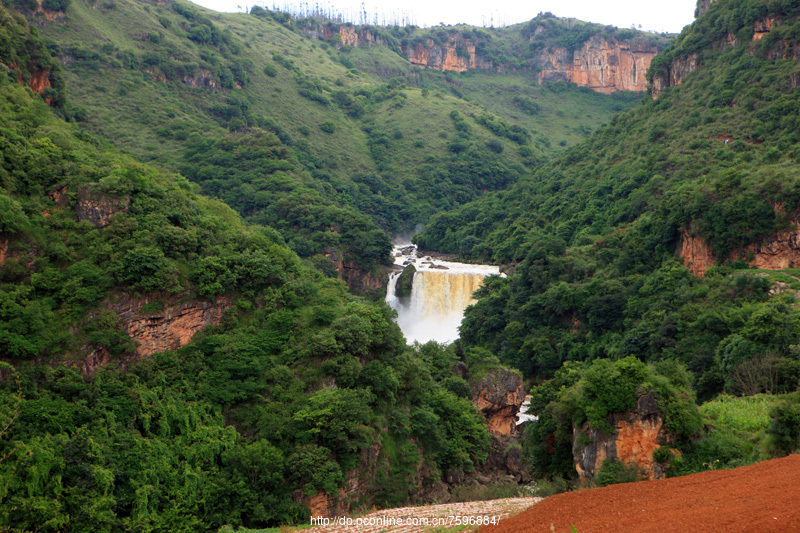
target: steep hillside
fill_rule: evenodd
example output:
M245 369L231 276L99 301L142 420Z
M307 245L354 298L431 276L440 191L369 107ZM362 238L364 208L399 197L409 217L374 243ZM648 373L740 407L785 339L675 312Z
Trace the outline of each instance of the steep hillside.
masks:
M549 12L540 14L528 23L501 28L478 28L462 25L421 29L413 27L384 28L368 26L356 26L309 19L301 27L312 37L327 41L342 49L365 47L387 47L406 57L411 64L443 71L463 72L477 70L509 73L520 72L528 75L540 83L547 81L567 81L605 93L623 90L632 91L646 91L646 72L653 57L669 43L671 36L628 30L570 19L559 19Z
M139 162L111 148L106 141L58 118L42 98L18 82L51 63L46 57L0 76L0 432L0 528L40 531L216 531L224 525L257 527L307 521L310 506L328 512L359 506L398 504L446 489L442 479L454 472L471 472L486 459L490 441L484 424L469 400L469 384L451 372L456 352L437 345L408 348L388 309L353 297L341 281L327 279L299 259L273 228L247 224L223 202L198 195L187 179ZM0 6L0 35L26 35L41 50L34 32ZM251 132L253 143L269 137Z
M423 247L458 253L470 258L506 263L510 278L490 281L480 292L481 300L467 312L461 331L464 345L487 347L531 376L549 377L566 362L635 356L645 361L673 360L688 365L698 397L705 400L724 390L733 393L794 391L798 381L798 263L797 230L800 214L796 165L800 154L798 64L790 52L797 44L798 3L717 0L692 26L686 29L656 67L681 64L684 53L696 54L696 69L651 99L617 116L589 139L507 190L437 217L416 239ZM757 40L753 38L763 16L772 17L770 33ZM730 33L739 36L734 42L724 37Z
M433 215L513 183L553 152L582 139L616 112L632 104L635 99L586 94L573 87L540 88L536 82L517 74L513 83L498 81L503 98L486 98L486 89L494 82L490 71L477 77L421 69L409 63L390 28L367 30L341 27L337 43L325 26L257 8L250 14L217 14L184 2L146 3L127 1L99 4L76 0L57 21L35 18L54 53L65 66L65 78L72 100L81 107L86 126L140 159L178 170L201 185L203 192L223 198L249 220L274 225L298 253L326 271L352 272L357 281L350 286L377 286L362 273L373 270L388 241L377 232L409 233ZM228 155L249 151L253 128L276 134L258 171ZM219 168L235 167L237 176L221 190L218 176L198 174L198 164L206 168L209 158L224 162ZM356 219L360 234L332 239L330 228L347 227ZM286 193L290 209L278 204ZM298 233L313 244L299 243Z

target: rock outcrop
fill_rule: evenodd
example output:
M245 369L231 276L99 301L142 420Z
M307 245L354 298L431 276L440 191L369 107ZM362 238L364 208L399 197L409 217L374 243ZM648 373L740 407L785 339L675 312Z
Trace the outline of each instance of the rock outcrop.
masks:
M385 45L384 40L375 34L369 28L360 28L344 25L339 27L337 32L335 27L327 26L322 27L319 32L308 32L312 38L321 38L327 41L333 42L335 46L340 47L344 45L355 47L362 46L381 45Z
M656 73L652 77L651 90L654 100L665 88L678 85L692 72L698 68L699 60L696 52L685 56L674 58L667 67ZM765 50L765 56L769 59L800 59L800 43L789 40L778 40L772 44L769 50ZM751 42L755 43L762 40L780 21L771 17L764 17L755 21L753 25L753 36ZM724 39L715 43L715 47L721 49L736 46L738 40L734 34L728 33ZM702 14L707 10L711 0L701 0L697 10ZM797 84L793 79L792 86L796 88Z
M96 228L100 228L108 226L116 213L127 212L130 205L130 198L126 197L118 198L110 196L98 191L90 186L84 186L79 189L76 209L76 213L79 220L91 222Z
M173 304L164 304L161 299L164 295L152 295L141 297L122 295L105 301L101 305L104 310L113 312L117 315L121 329L138 344L134 353L116 357L105 347L95 349L77 363L84 375L92 376L101 367L114 361L120 362L124 365L152 354L180 348L190 342L194 335L209 326L221 323L225 310L232 304L227 297L218 297L214 302L191 300ZM160 311L147 309L160 307ZM84 350L88 351L91 347L85 345ZM176 295L170 298L176 300Z
M697 17L702 16L706 12L707 12L710 7L710 5L714 0L698 0L695 15Z
M123 297L116 301L104 302L103 307L115 312L119 317L123 330L138 343L136 357L146 357L154 353L177 349L187 344L195 334L209 326L219 324L222 320L225 310L232 304L226 297L219 297L213 302L193 300L166 306L163 310L148 311L145 306L160 301L152 297Z
M498 371L492 371L472 386L472 404L486 419L488 432L495 436L508 436L516 433L516 417L526 396L521 376L513 371L505 369Z
M97 229L108 226L117 213L127 212L130 206L130 198L126 196L120 197L114 197L101 192L91 185L84 185L78 189L75 210L78 220L91 222ZM68 207L71 201L68 184L64 183L55 187L48 192L48 196L60 207Z
M325 255L330 259L333 269L335 270L337 279L343 280L354 293L361 294L365 294L375 292L385 292L385 289L391 268L387 267L378 267L377 272L363 270L360 266L353 262L345 259L340 250L332 248L327 250Z
M182 83L190 87L197 88L203 88L211 90L215 90L217 87L217 83L213 76L213 73L209 70L200 68L194 76L184 76L180 79Z
M431 39L427 39L424 43L411 43L404 50L409 60L413 64L444 71L453 71L462 72L473 69L494 69L494 65L486 59L476 54L476 45L472 40L463 38L460 33L448 35L448 42L438 44Z
M397 281L395 287L395 296L398 298L407 298L411 296L412 292L414 275L416 272L416 267L412 264L404 268Z
M642 390L639 395L635 407L620 413L609 414L607 421L613 428L613 433L607 434L601 430L590 428L588 422L573 429L573 456L578 474L582 482L587 482L596 476L602 465L604 460L608 459L636 465L647 479L655 479L664 477L664 472L653 459L653 452L663 444L667 444L675 441L675 436L668 432L663 413L659 410L654 397L648 390Z
M10 240L9 238L4 238L0 237L0 267L3 266L10 255L8 251L9 250Z
M345 483L334 496L321 490L310 496L304 495L301 490L294 493L293 498L307 507L312 517L329 517L349 515L354 503L364 503L364 499L369 497L377 474L377 470L381 448L378 443L361 451L360 464L345 476Z
M31 72L31 78L28 83L28 86L37 94L42 94L44 91L52 86L50 78L51 70L46 68L42 68ZM22 82L21 77L18 82Z
M487 422L487 429L491 438L491 447L485 463L478 468L479 478L483 477L486 484L493 483L492 478L505 481L524 482L530 481L529 467L524 460L519 442L520 433L517 429L517 416L526 396L522 378L515 372L505 369L491 372L472 386L472 405L483 415Z
M781 233L769 236L756 243L735 249L730 253L730 258L744 260L752 267L768 270L778 270L800 267L800 220L794 219L789 229ZM710 266L716 263L713 251L703 238L699 236L693 236L688 232L684 230L678 248L678 256L682 258L684 265L691 270L693 274L702 277Z
M657 47L644 39L622 41L595 36L585 42L581 48L573 52L563 48L550 49L539 53L527 61L529 66L540 71L538 81L568 81L606 93L622 90L643 91L647 89L646 73L652 59L658 52ZM477 44L473 38L467 38L460 32L453 32L433 38L417 39L403 43L400 48L411 64L439 70L462 72L475 69L499 71L504 65L497 65L479 53ZM310 37L329 41L337 47L346 46L388 46L384 39L369 29L343 25L339 27L325 26L315 29L310 28L305 31Z
M698 61L697 54L688 54L688 57L677 58L665 69L653 75L651 88L653 99L657 99L659 95L665 88L675 86L679 84L692 72L698 68Z
M588 87L598 92L609 93L616 91L647 91L646 73L652 59L658 52L657 47L644 40L635 40L626 42L594 36L584 43L581 48L572 53L564 48L557 48L550 51L545 51L529 61L532 65L541 69L538 82L551 81L566 81L575 83L580 86Z
M715 265L715 260L711 249L702 237L697 237L693 236L686 231L683 230L678 249L678 256L682 258L684 265L696 276L702 277L710 266Z

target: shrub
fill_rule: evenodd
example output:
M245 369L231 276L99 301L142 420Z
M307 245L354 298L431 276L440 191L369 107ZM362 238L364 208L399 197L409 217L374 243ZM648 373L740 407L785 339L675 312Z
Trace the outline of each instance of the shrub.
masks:
M766 431L768 435L767 442L767 449L772 455L783 456L790 454L800 449L800 403L795 399L793 400L788 400L776 406L772 413L772 419L769 427Z
M29 222L20 205L16 200L7 196L0 194L0 232L18 233L28 226Z
M642 479L642 473L638 466L632 463L627 464L615 460L605 459L602 464L601 468L595 478L595 483L599 486L608 486L613 484L633 482Z

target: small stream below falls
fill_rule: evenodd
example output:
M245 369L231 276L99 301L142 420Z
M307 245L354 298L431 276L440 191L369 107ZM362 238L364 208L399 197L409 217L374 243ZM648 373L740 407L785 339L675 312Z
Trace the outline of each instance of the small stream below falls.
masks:
M387 289L386 302L399 313L397 322L409 343L416 341L423 343L432 340L444 343L452 342L459 337L458 328L461 322L465 308L473 302L472 293L480 287L485 277L494 274L500 274L498 266L477 265L443 261L426 256L419 257L415 245L407 244L394 246L395 264L403 267L414 265L415 269L410 296L398 298L396 294L397 283L402 271L391 272Z

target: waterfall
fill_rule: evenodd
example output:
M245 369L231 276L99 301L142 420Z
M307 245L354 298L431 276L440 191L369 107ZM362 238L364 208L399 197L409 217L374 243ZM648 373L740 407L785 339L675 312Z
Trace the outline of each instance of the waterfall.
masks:
M438 342L452 342L458 338L458 328L461 322L465 308L473 302L472 295L481 285L485 277L492 274L499 274L499 268L495 266L463 264L417 257L416 248L410 245L403 247L396 247L395 265L402 266L413 264L416 269L413 278L410 298L398 298L395 292L401 271L391 272L387 288L386 302L398 312L397 322L409 342L434 340Z

